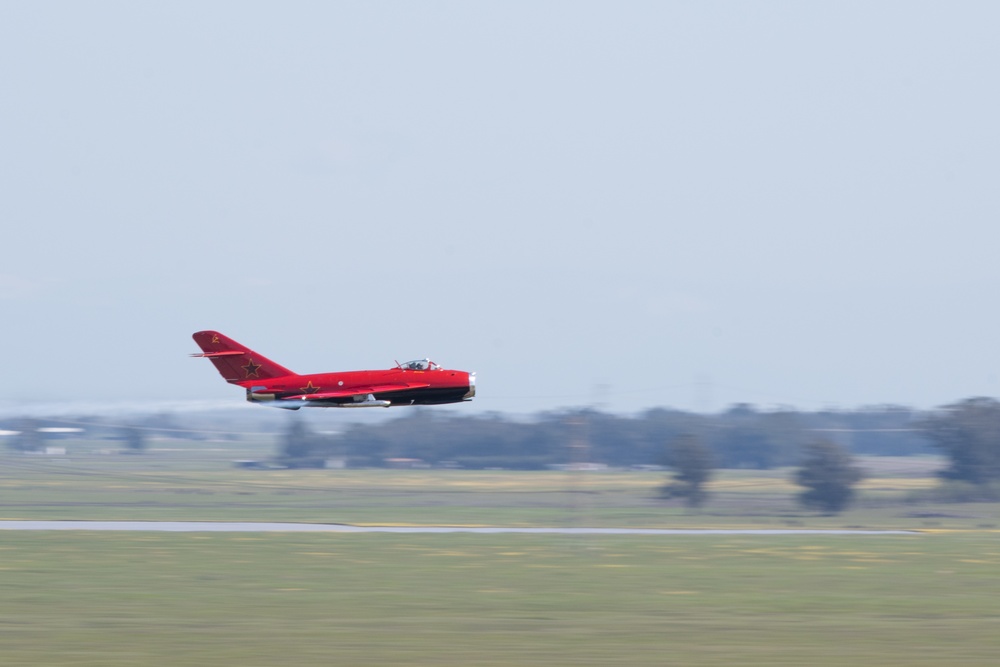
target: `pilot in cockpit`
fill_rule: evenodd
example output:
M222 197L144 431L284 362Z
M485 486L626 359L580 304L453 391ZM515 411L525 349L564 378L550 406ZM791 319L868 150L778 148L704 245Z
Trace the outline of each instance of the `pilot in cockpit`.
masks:
M403 370L413 370L417 371L440 370L441 367L437 364L428 359L423 359L421 360L416 360L407 362L401 365Z

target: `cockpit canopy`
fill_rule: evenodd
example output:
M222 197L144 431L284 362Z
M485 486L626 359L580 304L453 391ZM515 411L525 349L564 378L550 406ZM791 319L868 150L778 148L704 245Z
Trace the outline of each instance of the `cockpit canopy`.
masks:
M427 371L430 370L441 370L441 366L437 364L429 359L423 359L419 360L407 361L399 366L404 370Z

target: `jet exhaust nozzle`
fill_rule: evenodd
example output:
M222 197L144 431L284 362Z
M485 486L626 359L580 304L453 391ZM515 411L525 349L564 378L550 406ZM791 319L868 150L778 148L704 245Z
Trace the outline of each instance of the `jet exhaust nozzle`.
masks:
M270 402L276 400L276 394L272 393L256 393L255 390L265 389L265 387L251 387L246 389L246 400L253 403L260 402Z

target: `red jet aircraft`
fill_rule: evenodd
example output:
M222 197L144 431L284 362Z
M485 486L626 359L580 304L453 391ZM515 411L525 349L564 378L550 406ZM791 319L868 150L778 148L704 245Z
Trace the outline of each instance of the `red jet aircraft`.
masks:
M399 405L424 405L453 403L471 400L475 395L475 373L444 369L428 359L411 361L391 369L299 375L254 352L222 334L214 331L200 331L192 336L203 352L190 356L208 358L226 381L245 388L247 401L295 410L304 407L354 408L361 407L387 407Z

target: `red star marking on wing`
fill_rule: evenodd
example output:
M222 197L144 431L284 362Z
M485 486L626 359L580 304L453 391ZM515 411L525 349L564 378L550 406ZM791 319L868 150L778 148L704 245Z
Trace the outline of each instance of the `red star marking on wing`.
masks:
M242 367L246 373L246 378L253 377L259 377L258 372L262 364L255 364L251 358L246 366L242 366Z
M310 380L305 387L301 387L300 389L303 393L308 394L314 393L318 392L321 387L315 387Z

